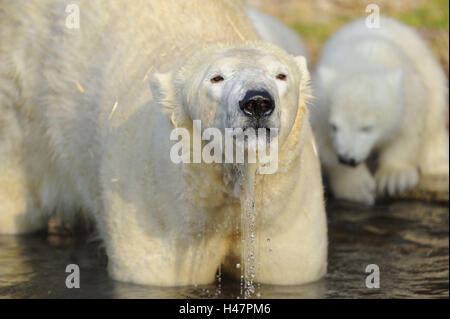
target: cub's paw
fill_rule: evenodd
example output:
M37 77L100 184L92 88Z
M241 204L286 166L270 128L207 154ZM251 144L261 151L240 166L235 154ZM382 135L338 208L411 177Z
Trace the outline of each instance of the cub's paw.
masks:
M414 188L418 184L419 180L419 173L417 167L411 167L401 170L385 169L381 169L376 173L377 193L380 195L386 195L392 196L400 194L410 190Z
M345 169L345 172L341 172L329 181L334 195L337 198L362 203L368 205L373 205L376 197L376 185L375 180L368 170L366 168L359 167L354 169Z

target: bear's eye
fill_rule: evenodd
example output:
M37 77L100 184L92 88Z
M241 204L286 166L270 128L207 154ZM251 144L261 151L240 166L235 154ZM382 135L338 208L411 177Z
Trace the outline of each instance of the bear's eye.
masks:
M359 130L366 133L367 133L371 131L372 131L373 127L374 126L369 125L364 127L363 127Z
M338 128L336 124L332 123L330 123L331 130L334 132L337 132L338 130Z
M276 75L276 77L278 80L285 81L287 79L287 75L282 73L280 73Z
M212 80L209 80L213 83L218 83L224 80L224 78L222 76L218 75L216 76L210 79Z

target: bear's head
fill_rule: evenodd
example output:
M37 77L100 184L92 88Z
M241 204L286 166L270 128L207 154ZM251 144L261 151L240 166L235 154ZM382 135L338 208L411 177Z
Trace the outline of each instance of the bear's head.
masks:
M309 93L309 75L304 57L293 57L277 47L261 41L254 41L238 44L217 44L204 48L186 60L180 68L168 73L157 73L152 76L151 82L152 94L157 101L164 106L170 117L172 123L175 127L186 126L194 120L201 120L202 129L214 127L223 130L227 128L258 129L278 129L278 141L281 145L292 129L300 105L304 106Z
M329 108L328 120L329 124L328 129L336 153L341 163L351 166L356 166L363 162L379 147L381 143L390 137L399 126L398 124L404 110L403 77L403 71L399 68L388 70L359 71L343 76L338 75L336 70L323 66L318 69L318 81L327 93L325 97Z

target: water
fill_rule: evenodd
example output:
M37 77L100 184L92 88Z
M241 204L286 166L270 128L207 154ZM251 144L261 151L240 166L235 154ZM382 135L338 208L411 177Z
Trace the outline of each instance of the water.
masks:
M322 281L302 286L280 286L258 285L254 298L416 298L449 298L449 205L430 204L419 202L393 201L384 203L374 208L369 208L338 202L328 202L329 237L330 241L328 274ZM30 236L0 236L0 297L7 298L224 298L236 298L240 296L240 282L223 276L214 284L195 287L166 288L143 286L112 281L108 276L105 267L105 259L97 244L87 242L85 235L68 238L38 234ZM81 289L67 289L65 285L66 276L65 267L71 263L79 264L81 272ZM366 289L364 268L369 264L377 264L380 268L380 289Z
M255 225L256 220L255 211L255 196L254 192L255 188L255 180L257 165L255 164L245 164L243 172L242 186L243 190L243 196L241 196L241 229L242 249L241 253L242 259L241 261L244 267L241 267L241 285L243 289L240 294L246 299L251 298L255 293L254 279L255 275Z

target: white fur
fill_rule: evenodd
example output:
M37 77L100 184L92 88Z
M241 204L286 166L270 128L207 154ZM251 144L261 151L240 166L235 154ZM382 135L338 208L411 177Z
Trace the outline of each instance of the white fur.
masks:
M220 264L225 263L224 271L235 270L234 258L240 259L240 201L233 191L239 180L232 166L219 164L175 164L170 161L170 133L176 126L191 129L192 120L201 119L204 126L238 125L241 118L232 107L242 89L265 84L277 98L277 109L272 122L280 128L279 170L275 175L257 175L255 192L259 196L256 202L256 281L274 284L299 284L319 279L326 271L327 241L326 224L319 162L314 152L314 142L305 107L309 93L306 63L303 57L294 58L274 46L259 41L248 21L244 8L232 1L189 0L139 1L118 0L113 2L60 0L18 1L4 3L0 15L0 124L0 233L25 233L43 227L47 216L54 211L66 215L82 209L93 214L107 253L109 273L114 279L144 284L167 285L211 283ZM72 30L65 27L65 5L74 2L80 5L81 28ZM221 87L212 88L209 76L221 71L226 78ZM275 75L280 69L287 73L286 83L278 83Z
M382 17L380 29L368 29L363 18L344 27L331 37L325 45L314 76L314 92L317 98L312 116L312 123L319 146L322 164L329 178L331 188L336 197L363 202L369 204L374 203L376 193L394 195L411 189L418 183L419 175L434 174L448 176L448 133L446 129L447 85L445 74L434 56L422 39L410 28L390 18ZM373 178L364 163L370 154L379 151L379 167ZM351 158L361 164L355 169L339 164L337 155L346 158Z

